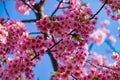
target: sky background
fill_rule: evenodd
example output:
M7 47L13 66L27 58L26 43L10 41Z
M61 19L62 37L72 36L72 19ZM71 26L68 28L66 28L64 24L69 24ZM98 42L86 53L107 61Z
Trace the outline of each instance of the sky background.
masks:
M48 55L45 54L42 58L41 56L41 60L34 69L35 76L35 80L49 80L49 79L52 74L50 73L54 71L53 70L51 62ZM106 28L110 30L112 35L114 35L117 40L116 44L112 45L115 46L116 50L119 51L120 49L120 38L117 37L117 29L120 25L118 22L114 21L107 17L104 10L103 10L97 15L98 17L99 18L96 26L97 28L100 27L101 22L104 20L108 20L110 21L110 25L106 26L108 27ZM11 19L14 20L19 20L30 19L34 19L35 17L35 16L32 12L31 10L30 15L26 15L26 16L17 12L15 9L15 4L14 0L6 0L6 7L9 13ZM106 53L106 50L105 49L110 47L105 43L103 43L103 44L99 46L95 45L93 46L92 51L95 52L99 53L99 54L107 56L108 59L110 63L114 62L109 58L111 58L111 54L113 53ZM44 11L45 15L51 15L54 10L56 6L57 0L47 0L45 4L45 8ZM102 6L101 2L98 1L100 0L82 0L85 2L89 3L91 8L94 14L95 13L96 13L97 10ZM27 30L30 32L36 32L37 30L34 24L35 23L27 23L26 26L27 26ZM5 17L3 18L8 18L6 14L4 9L3 4L4 3L0 2L0 18ZM60 11L58 11L57 13L58 15Z

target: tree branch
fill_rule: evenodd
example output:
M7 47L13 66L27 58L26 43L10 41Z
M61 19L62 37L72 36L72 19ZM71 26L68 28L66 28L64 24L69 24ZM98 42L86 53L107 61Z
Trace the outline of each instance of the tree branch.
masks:
M38 13L38 11L32 6L28 4L27 4L26 0L21 0L23 3L31 9L33 9L31 10L35 13Z
M72 77L76 80L78 80L72 73L71 76Z
M37 20L41 19L44 15L44 5L46 0L40 0L40 2L35 4L33 7L39 12L34 14L36 14L36 16Z
M10 16L6 7L6 4L4 0L3 3L4 9L8 17L9 19L10 17Z
M104 65L96 64L93 63L88 60L85 61L91 65L96 68L101 67L113 70L120 70L120 68L112 68Z
M20 21L26 23L29 22L36 22L38 20L36 19L32 19L28 20L22 20Z
M65 4L70 4L70 2L62 2ZM59 2L62 0L57 0Z
M97 16L100 11L101 11L108 1L109 0L105 0L105 2L101 7L90 19L90 20L96 17L96 14Z
M61 42L63 39L60 40L54 44L54 45L47 49L50 50Z
M55 13L56 13L60 6L63 1L64 0L60 0L62 1L59 1L59 3L57 7L53 12L51 15L51 17L53 17Z
M58 65L57 60L53 57L52 53L48 51L48 54L51 60L53 67L54 71L57 71L58 69Z

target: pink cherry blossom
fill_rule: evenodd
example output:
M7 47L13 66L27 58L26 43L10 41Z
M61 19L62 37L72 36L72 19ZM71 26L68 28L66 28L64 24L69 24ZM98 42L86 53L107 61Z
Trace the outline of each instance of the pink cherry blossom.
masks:
M104 21L101 25L101 27L90 35L91 40L98 45L102 44L106 38L110 33L111 32L107 29L106 28L105 26L109 24L109 22L108 21Z
M119 54L115 52L113 52L112 58L116 60L119 59Z
M6 44L6 39L8 35L8 32L7 32L5 27L4 26L0 24L0 47L4 44Z
M19 12L25 15L28 15L30 10L32 10L30 8L21 1L20 0L16 0L16 8L18 11ZM25 1L29 6L29 4L34 5L35 3L35 1L33 0L25 0Z
M114 36L110 36L109 38L109 42L113 44L116 43L116 40Z
M55 15L54 12L52 16L47 15L41 18L37 16L39 15L37 14L41 14L41 10L37 9L38 8L42 9L41 8L41 2L45 3L44 2L44 0L15 0L16 4L15 3L17 11L23 14L29 14L29 11L32 9L36 16L35 25L39 31L37 35L34 36L31 34L35 32L31 33L27 31L26 26L23 22L28 21L23 19L21 23L21 21L8 19L6 21L2 18L0 18L0 79L5 80L34 80L34 76L33 69L41 59L41 58L44 54L48 54L50 58L52 61L54 71L52 73L50 80L119 80L120 78L120 56L119 54L116 49L113 49L112 45L108 45L113 51L116 50L116 51L111 54L109 54L114 62L110 64L106 57L95 52L90 51L89 48L92 48L94 43L98 45L101 45L108 37L108 41L112 44L116 42L116 40L113 35L112 37L110 34L110 30L108 30L106 26L110 24L109 20L105 20L101 23L100 28L95 27L98 19L96 14L93 14L91 9L87 3L83 4L83 0L57 0L59 3L55 10L56 11L62 8L63 6L61 13ZM120 21L120 12L119 8L120 2L119 0L99 0L102 2L108 16L112 18L111 19ZM118 26L118 34L117 34L120 38L120 29ZM92 45L88 46L90 41L88 40L92 40ZM36 9L37 13L34 12L33 8ZM63 8L67 6L69 7L67 8ZM116 14L111 14L112 12Z

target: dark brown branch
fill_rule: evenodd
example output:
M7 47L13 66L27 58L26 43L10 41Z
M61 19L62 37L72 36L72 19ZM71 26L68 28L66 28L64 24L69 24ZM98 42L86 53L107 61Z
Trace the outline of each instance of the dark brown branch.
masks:
M73 31L74 33L75 29L74 29L67 35L71 35Z
M40 34L42 32L30 32L29 35L36 34Z
M70 6L67 6L63 7L59 7L59 9L64 9L72 7Z
M34 12L36 16L36 20L35 21L40 19L44 16L44 6L45 0L40 0L40 2L39 3L35 3L35 5L30 5L25 1L27 0L21 0L22 2L30 8L31 8L33 12ZM26 21L23 22L35 22L33 21L35 20L28 20Z
M54 45L47 49L49 49L50 50L61 42L63 39L60 40L54 44Z
M90 20L96 17L98 14L103 8L107 3L108 1L109 0L105 0L105 2L101 7L90 19Z
M31 57L31 61L32 61L40 55L39 54L35 55L32 59Z
M56 42L53 35L52 36L52 40L55 44Z
M63 1L64 0L60 0L62 1L59 1L59 3L57 7L53 12L51 15L51 17L53 17L55 13L56 13L60 6Z
M54 71L57 71L58 69L58 67L57 69L58 65L57 61L53 56L51 52L48 52L48 54L51 60L53 67Z
M78 80L72 73L71 76L72 77L76 80Z
M9 19L10 17L10 16L6 7L5 1L3 1L3 3L4 9L8 17Z
M37 20L41 19L44 15L44 5L46 0L40 0L40 2L35 4L33 7L39 12L34 14L36 14L36 16Z
M70 4L70 2L62 2L65 4ZM57 0L59 2L62 0Z
M38 13L38 11L32 6L28 4L27 4L26 0L20 0L31 9L33 9L31 10L35 13Z
M91 65L96 68L101 67L113 70L120 70L120 68L112 68L104 65L96 64L93 63L88 60L85 61Z
M36 22L38 20L36 19L32 19L28 20L22 20L20 21L26 23L29 22Z
M35 55L32 59L31 57L31 61L35 59L35 58L39 56L38 52L37 54L34 48L32 48L33 51Z

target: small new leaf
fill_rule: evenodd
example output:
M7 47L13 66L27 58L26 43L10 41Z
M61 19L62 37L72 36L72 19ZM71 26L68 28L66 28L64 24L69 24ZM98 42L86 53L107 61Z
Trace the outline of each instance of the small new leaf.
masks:
M73 40L76 42L82 42L80 41L84 40L81 36L77 35L73 35Z
M119 9L118 8L114 11L118 14L119 13Z
M10 38L12 38L12 35L9 31L8 36Z
M87 4L83 2L82 3L81 5L83 6L87 6Z
M95 74L93 78L91 79L93 80L98 80L98 79Z
M58 72L55 71L53 72L50 73L54 75Z

